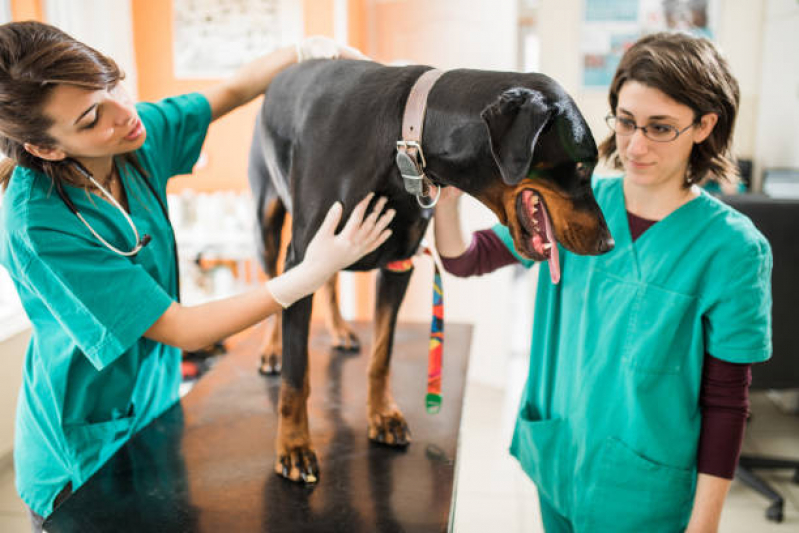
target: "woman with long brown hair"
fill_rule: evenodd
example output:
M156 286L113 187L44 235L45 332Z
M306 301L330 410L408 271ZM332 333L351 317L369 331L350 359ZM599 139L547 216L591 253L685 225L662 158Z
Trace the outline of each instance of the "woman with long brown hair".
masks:
M211 89L151 103L133 104L121 84L122 74L114 61L50 25L33 22L0 25L0 149L6 156L1 177L5 190L0 222L0 262L10 273L33 327L18 404L14 454L17 490L31 512L35 531L63 498L75 490L135 433L177 401L180 378L180 349L195 350L243 329L316 290L330 275L378 247L388 236L393 210L383 212L384 198L366 215L371 195L359 204L339 234L334 233L343 212L340 203L333 206L299 266L244 294L191 308L178 304L177 256L166 204L166 181L173 175L191 173L211 121L262 94L276 73L298 60L316 57L362 57L358 52L323 38L312 38L257 59Z

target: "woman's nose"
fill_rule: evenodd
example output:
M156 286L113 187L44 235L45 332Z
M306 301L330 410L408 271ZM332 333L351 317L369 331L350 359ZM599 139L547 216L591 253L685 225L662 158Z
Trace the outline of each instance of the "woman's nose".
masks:
M635 154L642 154L646 152L648 148L648 140L645 136L643 130L637 129L629 138L627 149L628 153Z
M124 102L115 99L113 103L114 107L114 123L118 126L124 126L132 123L135 116L133 109Z

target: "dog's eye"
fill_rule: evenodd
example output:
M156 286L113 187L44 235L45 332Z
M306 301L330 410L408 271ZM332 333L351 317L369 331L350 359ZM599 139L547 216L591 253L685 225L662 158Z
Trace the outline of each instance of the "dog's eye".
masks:
M593 166L582 162L578 162L575 168L576 172L581 178L585 178L590 177L591 173L593 169Z

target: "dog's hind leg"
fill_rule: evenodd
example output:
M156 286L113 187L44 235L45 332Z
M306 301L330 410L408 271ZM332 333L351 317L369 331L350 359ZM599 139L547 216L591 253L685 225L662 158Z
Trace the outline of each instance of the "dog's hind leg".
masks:
M263 220L259 222L261 230L262 262L266 273L271 279L279 274L278 269L278 262L281 250L281 237L286 214L286 210L280 199L274 198L265 205ZM259 372L263 375L275 375L280 373L282 356L282 313L277 311L271 321L271 325L267 328L260 349L260 361Z
M278 275L278 262L281 250L281 238L287 210L272 179L280 178L271 174L266 160L269 144L265 135L260 113L257 117L248 158L248 179L255 204L255 240L257 257L265 273L271 278ZM281 331L281 313L276 313L271 321L271 326L266 328L266 332L259 350L260 358L259 373L266 375L274 375L280 373L282 352Z
M397 317L400 306L405 294L412 273L412 269L400 272L383 269L378 272L374 342L368 373L368 397L367 401L368 431L369 439L384 444L395 446L407 446L411 440L410 430L403 415L394 401L390 391L390 363Z
M327 328L332 340L332 349L348 352L358 352L360 349L360 341L354 331L342 316L339 303L337 283L339 277L337 273L327 281L321 294L324 299L324 304L327 309L325 316Z
M315 483L319 476L319 468L316 454L311 444L307 412L307 402L310 391L308 368L308 337L313 301L311 295L298 301L284 311L283 318L283 372L280 395L278 430L277 434L275 470L277 474L294 481L301 481L307 483ZM286 265L287 269L296 264L290 245Z

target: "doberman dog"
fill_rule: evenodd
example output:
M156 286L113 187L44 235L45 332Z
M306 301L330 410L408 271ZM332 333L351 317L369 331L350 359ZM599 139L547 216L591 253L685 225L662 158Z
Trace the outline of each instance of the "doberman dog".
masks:
M423 66L389 67L368 61L312 60L287 68L270 84L257 120L250 155L249 178L256 203L259 251L268 276L276 275L282 228L287 211L293 224L284 268L298 264L331 205L337 200L344 204L343 222L368 191L389 198L388 206L396 210L389 241L347 269L355 271L378 269L374 345L368 370L368 438L392 446L406 446L411 441L408 426L389 389L389 368L396 317L412 273L387 270L387 263L412 257L417 251L432 214L406 192L395 159L405 103L416 80L431 67ZM556 82L543 74L482 71L462 69L444 72L429 92L422 139L428 177L438 186L455 186L483 202L510 230L518 253L537 261L551 260L558 243L574 253L597 255L612 249L613 242L591 187L591 175L599 157L595 142L575 103ZM295 481L310 483L317 481L320 469L310 439L306 404L308 396L308 334L313 299L309 296L284 310L282 320L282 373L275 469L278 474ZM336 337L347 342L350 333L338 310L334 291L327 297ZM266 353L262 362L266 370L280 369L274 353Z

